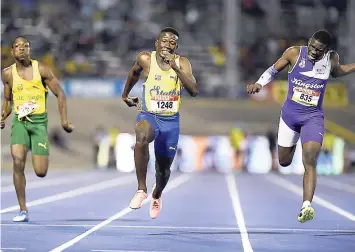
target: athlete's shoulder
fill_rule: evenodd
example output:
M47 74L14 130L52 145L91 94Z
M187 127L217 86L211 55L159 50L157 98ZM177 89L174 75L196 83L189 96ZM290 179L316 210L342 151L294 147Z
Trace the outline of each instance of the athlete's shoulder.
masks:
M152 52L148 51L142 51L138 53L137 58L136 56L137 61L140 60L138 61L144 60L142 61L149 60L150 60Z
M300 46L292 46L288 48L287 48L284 53L284 55L291 56L291 57L295 57L296 56L297 58L300 52L302 47Z
M50 78L52 78L54 75L51 68L46 64L42 62L38 61L37 60L38 67L38 71L41 77L45 79Z
M12 67L14 65L12 65L8 67L7 67L2 70L2 78L7 81L10 80L10 79L12 75Z
M177 55L177 56L179 59L180 66L181 65L187 65L191 66L191 64L188 58L186 57Z
M333 61L339 61L340 56L339 55L336 51L332 50L330 52L329 50L330 59Z
M180 58L180 61L184 61L189 62L189 59L185 56L177 55L175 56Z

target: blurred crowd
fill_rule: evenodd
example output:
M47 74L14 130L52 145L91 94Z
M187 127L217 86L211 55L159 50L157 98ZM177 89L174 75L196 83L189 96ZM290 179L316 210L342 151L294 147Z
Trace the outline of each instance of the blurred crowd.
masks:
M162 27L172 26L178 29L181 35L179 52L190 58L196 76L203 84L202 91L211 94L218 92L218 86L223 85L226 56L223 44L224 18L223 0L70 0L57 1L54 5L53 0L15 0L2 2L2 68L12 64L10 49L13 38L18 35L26 35L32 43L33 55L53 68L59 77L107 77L124 78L135 59L137 52L141 50L152 50L156 36ZM335 45L339 51L344 52L343 45L338 43L339 37L346 35L345 18L346 0L321 0L317 1L295 0L241 0L241 10L238 54L241 77L244 81L255 80L289 45L306 44L309 36L317 29L326 28L335 35Z

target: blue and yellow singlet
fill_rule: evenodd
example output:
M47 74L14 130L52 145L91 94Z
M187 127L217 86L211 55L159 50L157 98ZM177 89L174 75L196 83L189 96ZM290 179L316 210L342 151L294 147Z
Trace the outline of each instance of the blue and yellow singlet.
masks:
M143 84L142 104L139 110L142 111L164 116L171 116L178 113L179 111L181 100L181 82L173 68L165 71L160 68L156 60L156 52L152 50L151 57L151 61L149 74L147 79ZM180 66L179 63L180 56L176 55L175 59L177 66Z

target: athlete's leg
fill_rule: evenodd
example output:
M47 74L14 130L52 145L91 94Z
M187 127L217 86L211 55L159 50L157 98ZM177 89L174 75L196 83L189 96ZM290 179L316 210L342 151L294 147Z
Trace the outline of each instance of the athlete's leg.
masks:
M177 146L179 138L179 114L167 120L159 121L160 131L159 137L155 139L156 175L156 183L153 188L151 205L150 208L150 214L151 218L156 218L160 213L162 205L162 193L166 186L168 182L170 177L171 171L170 169L177 151Z
M27 209L26 204L26 196L25 192L26 182L25 173L24 175L25 166L28 150L30 146L30 139L28 131L26 127L27 122L19 121L15 115L12 120L11 135L11 153L13 160L13 180L20 209L20 214L14 217L13 221L18 222L28 221Z
M146 120L138 122L135 128L136 138L136 142L134 150L134 154L136 170L136 173L138 181L138 190L142 190L147 192L146 179L147 171L147 167L149 160L149 143L153 141L155 136L154 130L150 123Z
M24 145L19 144L15 144L11 146L11 153L13 160L13 180L17 196L18 202L20 207L20 211L27 211L26 202L25 190L26 184L26 180L24 172L25 168L26 159L28 150L28 147Z
M293 130L288 126L286 124L282 118L280 118L279 128L278 133L278 153L279 161L280 165L284 167L289 166L292 162L296 147L297 142L299 138L300 134Z
M129 206L133 209L137 209L141 207L142 202L147 198L147 188L146 184L147 168L149 160L149 143L152 142L159 133L158 127L155 121L154 116L148 113L140 113L137 118L137 123L135 128L136 138L136 143L134 149L134 154L136 170L136 174L138 182L138 189L136 193L130 202Z
M44 155L33 155L32 158L32 162L34 169L35 172L37 176L42 178L46 176L48 169L49 164L49 160L48 156Z
M46 122L45 123L33 123L28 126L30 135L31 142L32 156L32 162L34 169L35 172L38 177L45 177L47 173L48 169L49 161L48 155L49 157L49 147L50 149Z
M304 190L303 195L303 200L311 202L312 201L316 185L317 177L317 173L316 169L317 161L318 156L321 149L321 143L312 141L308 141L302 145L302 159L305 170L303 181L303 186Z
M303 180L303 204L298 219L301 222L305 222L314 218L314 210L311 206L316 186L317 178L317 171L316 169L318 156L322 146L324 131L324 123L322 117L313 117L302 127L301 131L302 153L302 159L304 166L305 170Z
M169 180L171 172L170 168L173 162L174 158L175 157L164 156L166 155L161 155L158 153L156 153L156 166L155 164L156 172L155 176L156 178L156 185L154 190L152 194L152 198L159 199Z

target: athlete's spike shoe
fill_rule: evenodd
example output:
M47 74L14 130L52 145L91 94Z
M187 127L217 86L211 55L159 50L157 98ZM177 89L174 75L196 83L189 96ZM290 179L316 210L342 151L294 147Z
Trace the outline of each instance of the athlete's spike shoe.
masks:
M135 194L131 201L130 202L129 207L132 209L137 209L141 208L143 202L147 197L148 196L147 193L142 190L138 190Z
M313 219L314 217L314 213L315 213L314 209L310 206L306 206L302 208L298 217L298 221L302 223L306 222Z
M13 218L13 222L28 222L29 220L29 216L27 211L20 211L18 215Z
M162 195L159 199L155 199L153 196L153 193L156 186L154 183L152 191L152 197L150 205L150 217L154 219L158 217L160 213L162 206Z

